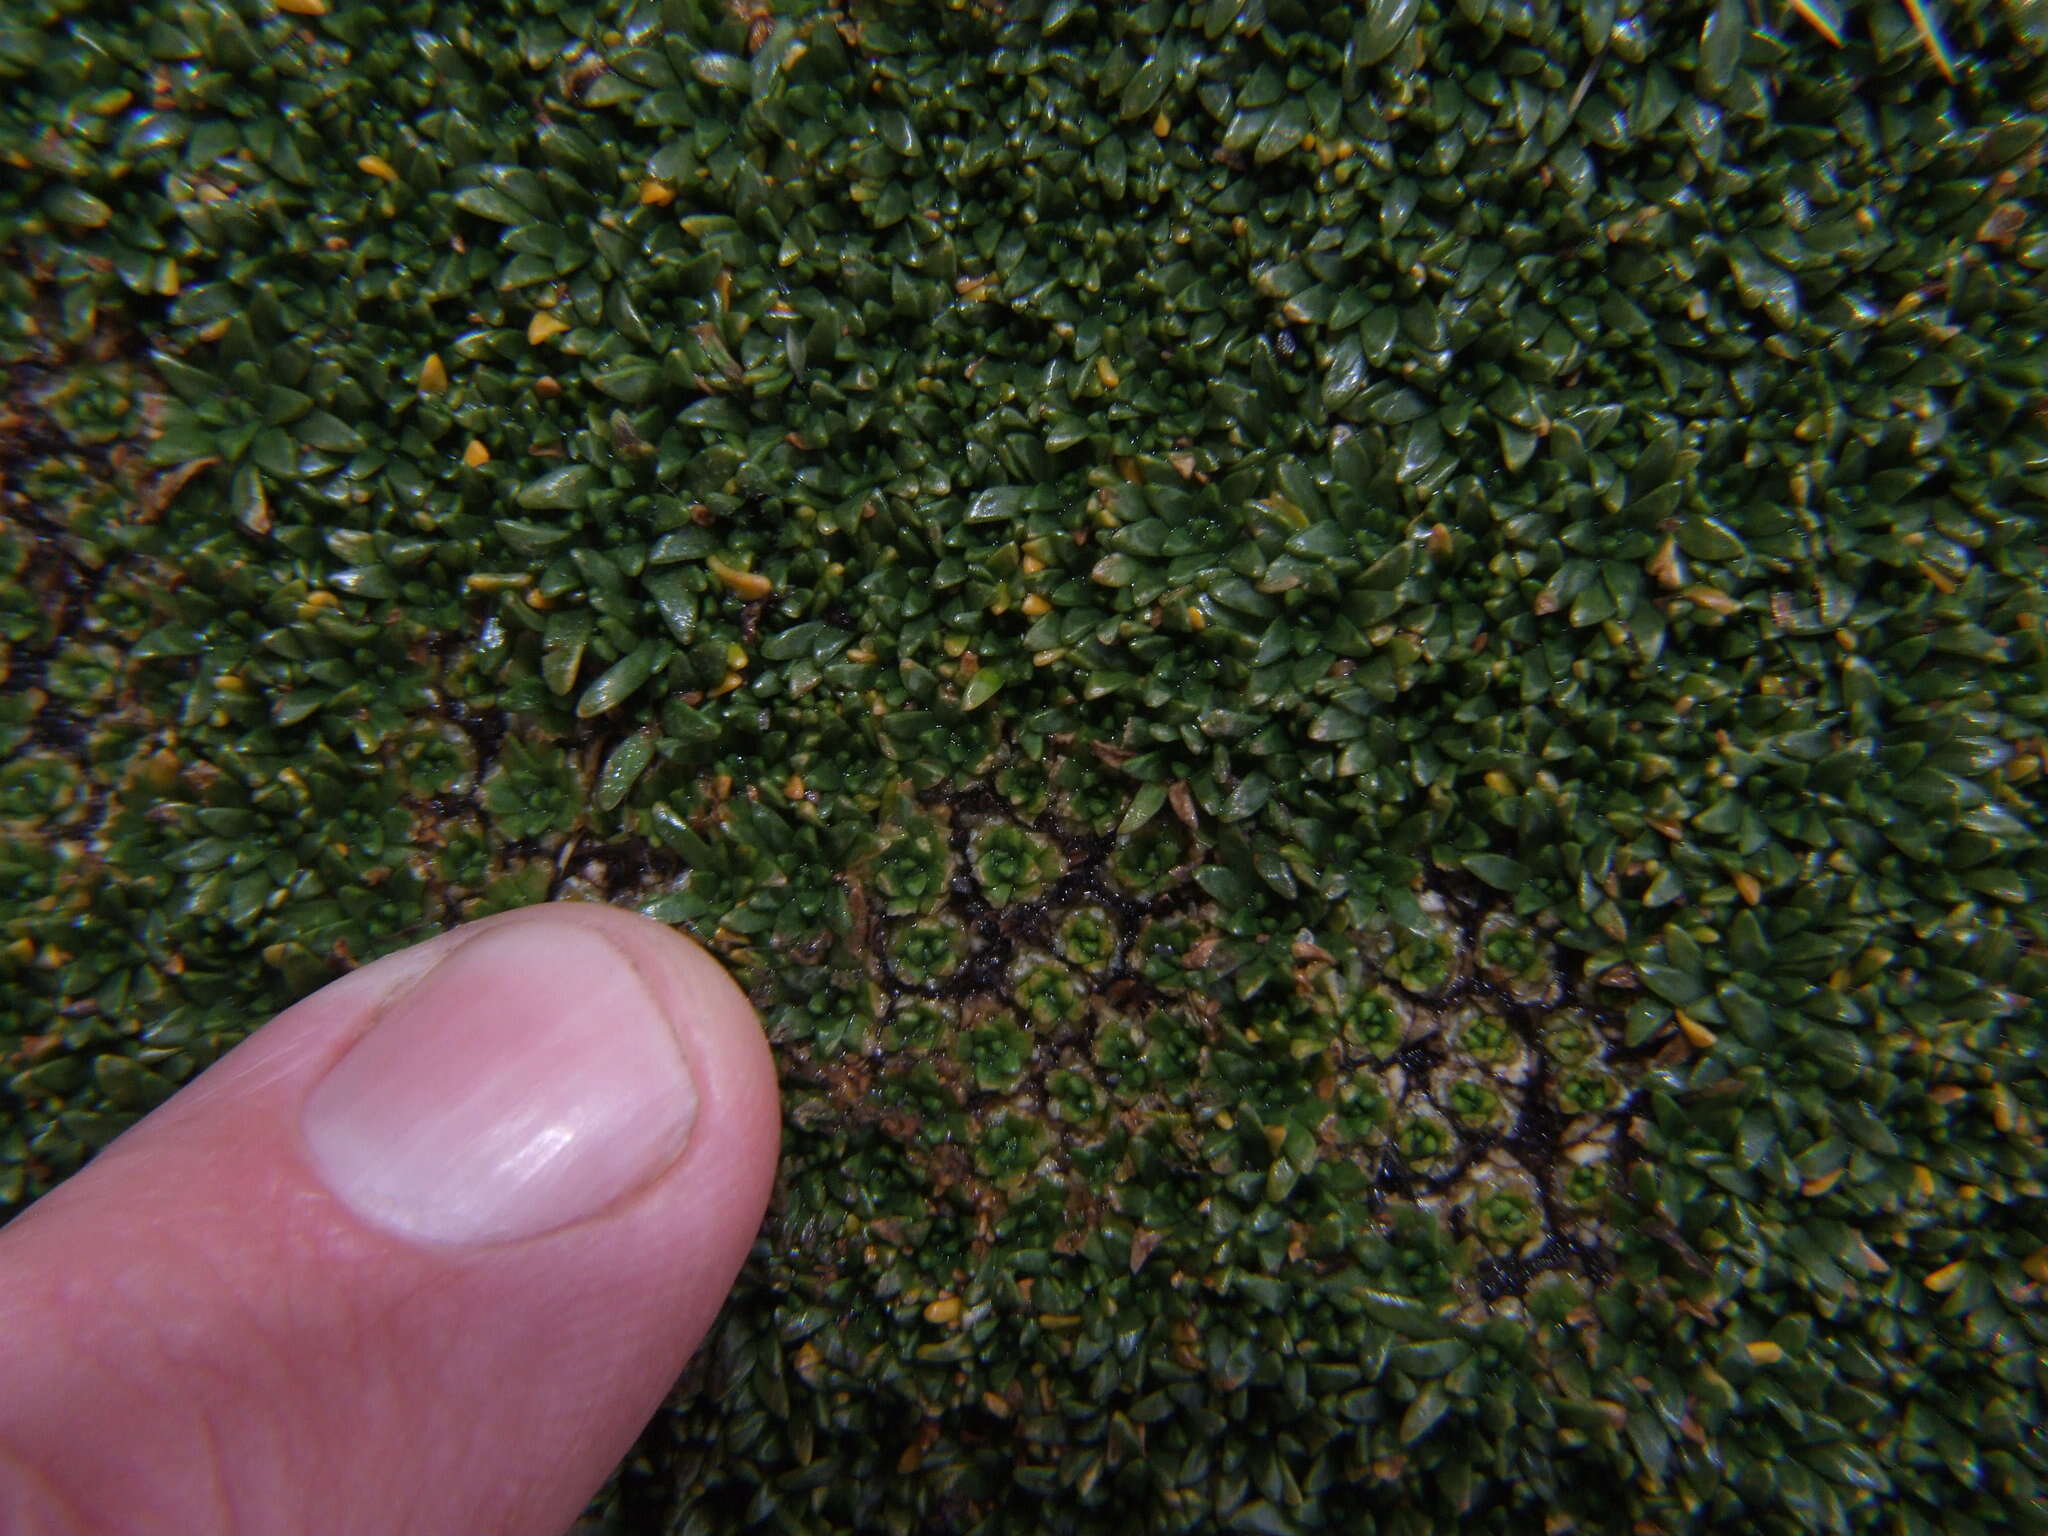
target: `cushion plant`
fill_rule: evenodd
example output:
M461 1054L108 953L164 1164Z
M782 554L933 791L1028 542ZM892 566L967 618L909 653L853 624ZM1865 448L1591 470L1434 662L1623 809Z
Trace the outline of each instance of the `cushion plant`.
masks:
M0 982L0 1209L32 1200L292 995L458 919L543 898L621 902L688 929L721 955L762 1007L786 1077L788 1150L776 1206L722 1328L591 1518L628 1531L2043 1531L2045 826L2048 767L2048 230L2042 224L2048 9L2034 0L1191 0L1094 7L1071 0L16 0L0 19Z

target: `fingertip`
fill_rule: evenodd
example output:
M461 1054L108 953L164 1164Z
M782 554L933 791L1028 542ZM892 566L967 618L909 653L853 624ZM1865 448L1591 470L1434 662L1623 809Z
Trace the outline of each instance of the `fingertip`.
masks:
M0 1447L15 1446L107 1528L123 1528L128 1490L149 1485L176 1519L227 1489L255 1529L296 1502L342 1499L352 1529L560 1529L625 1450L707 1332L751 1249L773 1185L781 1129L774 1063L754 1008L721 964L686 936L634 913L565 902L498 915L368 965L273 1020L5 1234L0 1249L20 1350L12 1392L0 1388ZM82 1440L65 1430L63 1403L90 1404L105 1432ZM223 1444L241 1460L215 1470L205 1462Z
M562 904L521 910L477 925L377 1007L375 1020L319 1071L301 1115L308 1159L327 1188L362 1220L411 1240L463 1244L528 1238L593 1217L708 1150L718 1160L729 1220L752 1228L772 1170L777 1136L772 1066L754 1009L721 967L695 943L651 920L603 907Z
M698 1095L696 1119L675 1171L677 1177L714 1169L760 1206L746 1225L750 1242L772 1185L780 1146L781 1117L777 1068L757 1011L724 964L681 930L629 910L587 903L557 903L522 909L488 921L514 929L527 924L573 923L601 935L624 955L658 1003L674 1032Z

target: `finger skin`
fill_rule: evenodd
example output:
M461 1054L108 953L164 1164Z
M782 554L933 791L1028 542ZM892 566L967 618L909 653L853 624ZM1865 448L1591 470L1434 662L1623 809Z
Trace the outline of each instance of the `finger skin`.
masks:
M0 1531L527 1532L558 1536L629 1447L712 1322L755 1236L773 1181L780 1125L772 1060L747 1000L708 954L663 926L607 907L566 903L499 915L361 969L279 1016L0 1234ZM308 1092L394 997L448 949L485 930L564 921L595 926L674 1010L700 1106L682 1153L670 1169L592 1218L537 1237L465 1249L420 1244L369 1226L327 1191L309 1161L299 1116Z

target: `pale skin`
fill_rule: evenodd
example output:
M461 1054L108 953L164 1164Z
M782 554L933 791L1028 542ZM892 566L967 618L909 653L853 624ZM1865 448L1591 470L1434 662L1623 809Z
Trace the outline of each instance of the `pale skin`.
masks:
M0 1526L8 1533L171 1532L497 1532L560 1536L633 1441L711 1325L760 1225L773 1177L780 1125L772 1061L751 1007L706 953L664 927L613 909L564 904L489 918L363 968L283 1013L0 1233ZM598 1166L621 1187L594 1211L535 1234L443 1241L392 1230L354 1207L310 1116L315 1091L372 1028L425 1005L452 1017L426 1021L460 1079L505 1017L549 1009L547 1050L566 1062L618 1024L602 986L520 971L541 953L617 955L674 1030L696 1106L643 1178ZM435 1114L431 1093L412 1106L402 1090L383 1115ZM434 991L420 979L446 960L462 985ZM530 1079L544 1098L561 1074L542 1061ZM601 1134L561 1116L552 1135ZM468 1208L422 1220L471 1221Z

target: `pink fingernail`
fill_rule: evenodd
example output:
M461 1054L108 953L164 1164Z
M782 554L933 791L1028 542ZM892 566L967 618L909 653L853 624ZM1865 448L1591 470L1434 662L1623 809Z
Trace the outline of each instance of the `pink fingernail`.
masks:
M589 1217L662 1171L681 1153L697 1113L697 1094L671 1022L626 955L599 933L568 920L537 920L503 925L460 944L384 1010L369 1030L329 1071L307 1099L302 1122L313 1164L331 1191L364 1219L410 1238L456 1244L490 1243L538 1235Z

